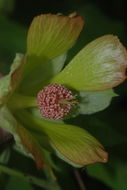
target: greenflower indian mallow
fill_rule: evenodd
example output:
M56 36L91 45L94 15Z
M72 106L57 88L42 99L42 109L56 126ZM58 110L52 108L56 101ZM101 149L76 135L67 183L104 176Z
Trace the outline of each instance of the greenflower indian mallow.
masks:
M120 84L126 79L127 57L127 52L116 36L110 35L106 35L98 38L88 44L63 68L65 62L68 50L73 46L83 27L84 23L83 18L74 13L69 16L47 14L43 14L34 18L28 31L27 44L27 50L25 54L17 54L11 67L9 74L1 78L0 79L0 126L6 130L13 134L17 148L35 160L38 168L43 168L45 164L48 167L52 166L49 157L50 152L55 151L58 156L70 164L77 167L81 167L87 164L98 162L107 162L108 155L101 144L90 134L86 130L76 126L64 123L67 115L74 109L76 109L76 115L81 114L91 114L103 110L110 104L112 97L116 96L112 88ZM85 128L85 122L83 127Z

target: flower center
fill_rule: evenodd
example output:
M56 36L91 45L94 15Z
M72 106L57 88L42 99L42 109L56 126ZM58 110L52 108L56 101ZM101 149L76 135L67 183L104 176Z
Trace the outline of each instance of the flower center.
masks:
M39 105L40 111L42 115L43 116L50 119L54 119L55 120L60 119L66 116L70 111L74 103L76 103L74 96L70 90L66 88L62 85L58 84L51 84L45 87L38 93L37 98L37 104Z

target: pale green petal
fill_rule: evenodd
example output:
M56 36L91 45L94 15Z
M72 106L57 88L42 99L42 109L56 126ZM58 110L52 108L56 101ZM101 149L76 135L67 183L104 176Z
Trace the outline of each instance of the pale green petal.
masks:
M70 87L80 91L91 91L104 90L112 88L118 85L125 80L126 76L127 60L127 52L116 36L110 35L106 35L101 37L100 37L90 43L79 52L65 68L64 70L51 80L51 83L59 83Z
M43 61L46 57L46 59L51 59L62 54L66 51L73 46L74 43L82 29L84 23L82 17L81 17L77 15L67 16L59 15L47 14L43 14L34 18L31 24L30 28L28 32L27 45L27 52L28 56L32 56L41 57Z
M105 109L110 105L112 98L117 96L118 95L114 93L112 89L109 90L93 92L79 92L80 99L79 101L78 108L79 106L78 112L81 114L92 114Z
M52 70L54 66L48 61L63 54L69 49L71 48L78 37L83 27L84 22L82 18L82 17L79 16L74 14L73 16L66 16L50 14L43 14L34 18L31 24L28 32L27 43L27 48L26 63L24 71L26 71L24 73L25 77L28 73L33 73L36 68L43 64L46 65L47 63L46 69L44 69L43 73L50 73L51 78L52 76ZM48 72L47 70L48 67Z
M37 66L32 69L31 72L29 72L28 72L26 76L20 85L20 89L19 89L23 94L28 95L36 95L39 90L43 87L47 80L51 79L51 78L60 72L64 65L67 55L67 53L65 53L51 60L49 60L43 64L44 63L40 60L37 61ZM30 71L30 70L32 66L30 63L30 67L29 71Z

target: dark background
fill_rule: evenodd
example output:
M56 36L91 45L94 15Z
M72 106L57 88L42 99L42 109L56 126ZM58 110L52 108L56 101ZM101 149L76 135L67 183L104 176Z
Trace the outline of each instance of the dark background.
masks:
M10 65L14 57L16 52L25 52L27 31L28 27L34 16L44 13L61 13L66 14L76 11L85 18L85 26L76 45L69 52L68 61L86 44L96 38L105 34L113 34L118 36L123 44L127 47L127 1L125 0L35 0L1 0L0 3L0 71L7 73ZM89 116L83 116L81 115L72 120L67 121L84 127L100 140L110 154L109 160L108 164L96 164L83 168L85 169L76 170L66 164L55 157L54 160L61 169L61 171L56 173L57 176L62 189L87 190L127 190L127 143L126 139L127 131L127 82L125 82L114 90L121 96L114 98L110 106L110 107L103 111ZM9 150L9 155L8 166L13 167L26 173L39 177L43 176L42 172L36 170L35 166L32 160L12 150L10 141L0 147L1 156L4 150ZM32 186L18 178L8 176L4 174L0 174L0 190L14 190L19 189L24 190L41 189L38 187ZM80 183L76 176L77 172L80 179ZM5 162L0 157L0 162ZM82 182L84 187L81 187Z

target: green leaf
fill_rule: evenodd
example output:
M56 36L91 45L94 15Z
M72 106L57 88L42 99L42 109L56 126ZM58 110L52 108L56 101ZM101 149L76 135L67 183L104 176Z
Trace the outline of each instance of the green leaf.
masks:
M80 91L91 91L104 90L109 89L118 85L125 80L126 76L125 74L127 65L127 54L126 50L119 41L117 37L112 35L105 35L93 41L83 48L72 60L64 69L64 70L51 80L51 83L59 83L70 87Z
M79 101L79 105L78 105L79 107L78 112L81 114L90 114L95 113L99 111L101 111L108 107L110 104L113 97L117 96L118 95L114 93L112 89L109 90L93 92L79 92L79 96L80 100Z
M27 112L23 111L25 112L23 113L20 112L21 117L25 118L26 125L29 126L29 130L32 129L36 130L40 134L45 134L46 137L49 142L58 155L59 156L69 163L73 165L82 167L83 166L87 164L98 162L106 162L107 160L107 154L104 150L102 145L92 136L85 130L81 128L71 125L64 124L51 122L44 120L43 120L38 117L32 115Z
M11 66L10 72L9 74L4 76L5 77L0 78L0 106L4 104L12 93L16 87L19 82L20 78L21 78L21 74L20 74L22 70L23 62L23 55L21 54L16 54L16 56L12 65Z

